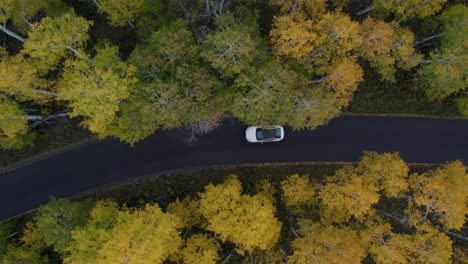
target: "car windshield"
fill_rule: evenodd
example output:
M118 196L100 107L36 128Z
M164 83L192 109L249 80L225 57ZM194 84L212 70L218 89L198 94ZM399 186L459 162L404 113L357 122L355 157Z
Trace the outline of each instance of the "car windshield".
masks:
M281 138L281 130L280 128L266 129L262 128L258 128L256 132L256 133L257 140L264 140L273 139L277 138L277 139Z

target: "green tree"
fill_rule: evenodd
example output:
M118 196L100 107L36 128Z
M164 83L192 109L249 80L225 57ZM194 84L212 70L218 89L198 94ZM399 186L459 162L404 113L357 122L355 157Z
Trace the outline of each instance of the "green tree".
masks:
M200 56L204 59L221 75L228 78L233 78L242 71L248 68L251 63L258 55L256 40L252 37L249 31L242 27L233 25L228 27L223 27L218 24L218 29L207 36L207 37L203 44ZM218 22L223 17L219 17Z
M456 100L457 108L458 108L460 113L465 117L468 117L468 96L462 96Z
M42 256L40 252L31 248L26 245L21 245L16 247L12 245L9 245L5 254L2 259L0 255L0 259L2 264L13 264L24 263L45 264L49 263L48 258L44 256Z
M459 229L465 224L465 216L468 212L468 207L466 203L468 196L466 191L468 188L468 175L465 166L459 161L455 161L447 164L440 168L421 174L413 174L410 179L410 185L414 198L415 203L422 208L420 218L423 222L430 220L443 226L448 229Z
M418 72L418 83L420 88L424 90L427 96L431 100L443 99L451 95L465 90L468 86L466 67L465 66L468 54L468 46L467 37L468 31L464 25L468 17L468 8L462 5L456 5L442 12L439 18L443 29L441 41L439 48L431 52L429 58L422 61L423 65Z
M421 0L407 0L403 1L397 0L374 0L374 8L381 9L394 14L396 18L400 19L405 20L409 18L416 17L422 18L436 14L443 6L448 0L435 0L431 1Z
M129 97L137 80L134 76L135 72L135 68L120 60L118 56L118 47L105 46L105 47L97 49L97 53L93 60L89 61L85 59L72 59L66 61L63 75L59 85L59 94L58 99L66 101L72 109L70 113L70 117L82 116L86 119L81 123L91 131L102 137L107 135L107 130L112 122L121 102Z
M237 245L237 250L241 255L246 251L250 253L255 249L260 249L265 250L274 246L278 240L281 227L281 223L275 218L275 208L269 199L265 199L265 195L257 195L251 196L242 194L243 189L239 181L236 176L232 175L223 183L215 186L211 184L205 187L205 192L199 193L200 199L200 211L207 220L208 224L206 229L215 233L223 241L229 240Z
M314 17L314 15L319 15L324 13L326 9L326 0L303 0L299 1L285 0L272 0L268 3L275 7L279 7L280 11L282 15L299 13L306 16Z
M0 226L0 262L2 258L1 257L6 252L8 244L8 239L11 233L11 229L12 229L11 225L5 224L1 224Z
M429 59L423 61L424 65L419 69L418 74L419 87L424 90L429 100L443 99L453 94L464 90L468 87L467 78L467 74L464 67L467 59L468 52L466 41L465 44L449 49L441 49L431 52Z
M387 153L379 154L375 152L365 152L364 155L359 162L356 169L362 176L368 185L375 186L387 197L398 197L404 195L408 189L408 184L407 180L409 168L404 161L400 158L398 153Z
M121 211L118 215L117 221L110 233L111 239L106 242L98 251L99 258L95 263L135 263L140 263L144 260L147 263L162 263L171 256L178 252L182 244L182 240L180 237L180 222L177 216L171 214L163 213L157 204L153 205L147 204L144 208L131 211Z
M90 200L86 200L78 202L72 202L68 200L52 198L46 205L42 206L38 209L34 219L37 230L40 236L42 236L47 246L52 246L55 251L62 254L66 252L72 237L71 232L74 228L85 225L89 218L89 213L93 205L93 204Z
M297 86L298 79L295 73L276 62L272 61L266 63L258 69L249 71L240 75L236 80L234 85L238 91L234 96L231 108L234 115L247 124L260 124L264 125L285 124L288 122L289 116L294 100L295 89Z
M321 209L321 213L322 219L326 222L342 223L349 221L352 216L355 219L363 219L371 210L371 206L379 201L378 188L372 184L367 184L362 176L358 175L355 169L351 167L346 167L336 171L334 175L326 180L327 184L323 186L320 190L319 196L322 208Z
M301 227L298 231L301 236L292 241L293 255L288 259L295 263L361 263L361 259L365 256L365 251L361 241L355 231L348 229L335 227L331 225L324 225L319 223L315 223L309 220L303 220L299 222Z
M23 147L32 143L30 138L27 134L29 130L28 127L28 116L14 101L10 101L6 99L2 99L0 94L0 148L5 149L19 149Z
M124 26L127 22L133 29L132 21L135 21L136 17L141 13L144 6L144 0L92 0L98 7L98 11L101 13L106 13L111 25L118 26Z
M23 46L22 53L30 56L34 64L40 72L46 72L57 68L59 61L66 56L69 51L80 57L84 57L78 50L83 48L88 40L88 31L92 23L83 18L76 15L71 11L58 17L46 17L31 26L28 36Z
M119 212L116 204L111 201L98 201L90 213L90 218L85 226L79 226L71 231L71 241L67 249L68 253L64 259L64 263L74 264L87 263L95 263L99 257L98 252L106 242L112 239L110 232L116 223Z
M216 98L216 93L221 87L220 82L205 69L197 60L198 49L190 32L182 21L177 21L167 26L162 28L154 33L147 44L137 47L130 57L130 61L137 67L138 84L128 103L122 106L122 110L117 116L111 133L123 140L133 143L151 134L158 128L176 128L191 122L208 118L223 110Z
M288 124L295 129L300 129L304 128L313 129L326 123L333 118L339 115L341 108L341 106L335 94L320 87L308 87L310 88L304 87L306 89L299 90L297 95L294 99L293 107L289 113Z

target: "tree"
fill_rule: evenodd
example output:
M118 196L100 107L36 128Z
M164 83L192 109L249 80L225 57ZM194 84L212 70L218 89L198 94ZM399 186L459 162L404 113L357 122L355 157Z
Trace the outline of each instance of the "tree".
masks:
M273 23L273 27L270 32L270 36L272 40L273 50L277 55L284 56L290 56L298 60L311 72L318 74L324 74L330 70L330 65L336 62L337 59L343 58L349 56L352 50L359 46L361 40L359 24L351 20L349 16L337 12L324 14L319 21L315 22L301 17L276 17Z
M135 68L122 61L118 58L118 47L105 46L105 47L97 49L97 53L93 60L89 61L85 59L72 59L66 61L63 75L59 85L59 94L58 99L67 101L72 110L70 114L71 117L82 116L86 119L81 123L91 131L102 137L107 135L107 129L112 122L121 102L129 97L137 80L134 76L135 72Z
M29 131L28 126L28 117L24 111L13 101L2 99L0 94L0 148L5 149L18 149L30 144L31 144L31 138L26 135Z
M339 102L343 106L347 106L359 84L362 80L363 74L361 67L357 64L356 59L351 57L346 58L337 60L337 61L331 68L324 77L312 82L315 83L319 83L326 89L333 92L336 96Z
M443 6L447 0L435 0L431 1L421 0L407 0L403 1L397 0L375 0L374 3L375 8L382 9L386 11L394 14L397 19L405 20L409 18L416 17L422 18L436 14Z
M335 175L327 179L327 184L322 187L320 191L319 196L322 208L321 211L321 215L324 221L327 222L341 223L349 221L352 216L355 219L362 219L371 211L371 206L379 201L379 195L377 192L378 188L374 185L365 183L363 178L357 174L356 170L350 167L346 167L335 172Z
M293 106L288 115L288 124L295 129L300 129L304 128L313 129L321 125L325 124L331 119L339 115L341 108L341 106L335 94L320 87L305 87L301 90L299 90L294 100Z
M400 158L398 153L387 153L379 154L375 152L365 152L364 155L359 162L356 169L360 175L364 178L364 180L368 185L375 186L386 196L396 198L405 194L408 189L408 184L407 180L409 168L404 161Z
M0 227L0 261L2 260L1 256L3 256L7 249L8 244L8 239L11 233L12 226L7 224L1 224Z
M36 227L39 233L44 239L47 246L52 246L56 252L58 252L62 254L66 252L71 240L71 231L76 227L85 225L89 218L89 212L94 204L90 200L86 200L79 202L72 202L68 200L52 198L47 204L39 208L34 218Z
M275 208L273 204L262 195L257 195L251 196L242 194L243 189L239 181L236 176L232 175L223 183L215 186L211 184L205 187L205 192L199 193L200 199L200 211L206 219L208 223L206 229L215 233L223 241L229 240L237 245L237 250L241 255L246 251L250 253L255 249L265 250L274 246L278 239L281 227L281 223L275 218Z
M194 234L187 240L185 245L180 252L181 258L183 263L192 264L200 264L198 263L208 264L212 263L215 264L220 258L218 252L220 248L219 242L214 238L205 234Z
M144 0L99 0L99 3L97 0L93 0L93 2L98 8L99 13L106 13L111 25L118 26L124 26L127 22L133 29L134 27L131 21L135 21L136 17L141 13L144 5Z
M264 63L260 68L241 74L236 80L234 85L238 91L234 96L231 110L234 115L247 124L260 124L264 125L283 124L287 123L291 107L293 104L295 89L297 86L298 79L294 72L274 61Z
M85 56L77 50L83 48L88 38L88 31L92 23L81 17L77 16L71 11L58 17L46 17L31 26L28 36L23 46L22 53L31 57L32 61L40 72L46 72L50 70L56 69L57 65L62 58L66 56L69 51L80 57Z
M41 252L34 250L29 247L25 245L17 246L9 245L5 254L2 259L0 255L0 259L2 264L12 264L25 263L44 264L49 263L48 258L40 254Z
M0 21L4 24L6 24L6 22L10 17L12 13L14 8L15 0L5 0L1 2L0 3Z
M288 259L294 263L361 263L361 259L366 255L361 241L356 232L345 228L338 228L331 225L326 225L318 223L315 223L309 220L301 220L300 225L299 234L302 236L292 241L293 255Z
M139 263L143 260L148 263L162 263L171 256L178 252L182 242L179 231L180 227L180 222L177 216L171 214L163 213L157 204L153 205L148 204L142 209L137 209L133 211L121 211L118 215L117 221L110 233L111 239L106 242L98 252L99 257L95 263Z
M462 96L456 100L457 107L462 115L462 116L467 117L468 117L468 96Z
M315 31L313 20L307 20L302 16L296 15L298 16L278 16L274 18L272 30L270 32L270 36L272 43L274 52L280 56L290 56L300 61L304 59L309 54L314 52L317 40L319 37Z
M452 243L449 237L433 228L426 226L420 226L415 234L396 234L391 237L388 242L389 247L397 249L397 253L406 260L402 262L418 263L450 263L452 251L451 247Z
M394 23L387 23L382 20L375 19L368 17L361 23L362 38L362 42L359 48L359 54L364 58L370 62L371 66L377 70L384 80L395 82L395 73L397 65L397 59L399 63L404 63L409 60L414 53L413 42L414 37L410 31L400 28L398 24Z
M461 45L467 45L463 44L467 39L468 30L466 26L466 21L468 18L468 9L465 5L459 4L451 6L442 12L438 19L442 25L443 33L440 45L443 48L450 48Z
M326 9L326 0L273 0L268 3L273 6L279 7L281 14L285 15L289 15L299 13L302 15L308 16L312 18L316 15L323 14Z
M167 212L175 215L181 220L181 224L183 228L190 230L195 226L202 224L203 220L203 216L201 214L198 209L199 209L200 203L198 199L193 199L187 195L181 202L178 198L175 202L170 203L167 208Z
M397 243L390 243L390 240L395 236L401 238L400 243L409 243L408 237L400 237L399 235L392 232L392 226L373 211L366 219L364 224L365 228L362 232L362 236L367 242L368 251L373 259L376 263L388 264L395 263L406 263L406 259L398 247Z
M42 86L47 86L44 81L40 80L36 70L29 60L25 60L19 56L9 56L4 48L0 48L0 93L12 96L19 101L33 100L40 103L46 102L58 94L55 92L38 88Z
M241 27L237 26L232 26L227 28L223 28L218 26L218 30L208 35L203 44L200 56L204 59L221 75L226 78L232 78L248 67L258 54L256 47L256 42L249 32ZM217 18L218 22L221 18Z
M440 100L464 90L468 87L467 79L467 74L465 68L465 64L468 54L468 43L466 39L468 31L464 25L468 15L468 8L461 5L455 5L442 13L439 19L444 30L439 48L430 53L429 59L422 60L423 65L418 72L419 87L424 90L429 100Z
M297 174L290 176L286 179L281 182L282 195L285 202L287 206L293 206L309 205L313 203L316 198L317 192L317 186L306 176L301 176Z
M122 106L122 111L116 117L110 133L132 144L151 134L158 128L176 128L194 122L212 117L223 111L223 107L216 98L217 92L221 87L220 81L215 78L197 60L198 49L190 32L183 21L177 21L155 32L147 44L137 47L130 57L130 61L136 65L139 81L127 104Z
M71 241L66 251L69 252L64 259L64 263L74 264L85 263L96 263L99 257L98 253L99 251L105 243L112 239L110 232L116 223L119 212L115 203L111 201L98 201L90 213L90 218L85 226L79 226L71 231Z
M424 90L429 100L438 100L446 98L450 95L466 89L467 85L467 74L464 70L464 67L467 56L467 50L466 45L455 47L451 49L440 49L431 53L429 60L423 61L424 65L419 69L418 74L419 87Z
M421 174L413 174L410 178L410 187L413 193L415 203L421 207L421 217L423 222L430 220L443 226L448 229L459 229L465 224L465 216L468 212L468 208L466 203L467 195L466 191L468 187L468 175L465 166L459 161L455 161L447 164L440 168Z

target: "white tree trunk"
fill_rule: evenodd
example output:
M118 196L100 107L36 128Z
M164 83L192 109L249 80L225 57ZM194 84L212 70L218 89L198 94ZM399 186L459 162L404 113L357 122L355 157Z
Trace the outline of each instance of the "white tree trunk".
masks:
M375 10L375 6L370 6L356 13L357 16L358 14L358 16L369 12L373 10L374 8Z
M19 35L15 33L7 28L6 27L5 25L0 25L0 30L1 30L8 35L24 43L25 41L25 39Z

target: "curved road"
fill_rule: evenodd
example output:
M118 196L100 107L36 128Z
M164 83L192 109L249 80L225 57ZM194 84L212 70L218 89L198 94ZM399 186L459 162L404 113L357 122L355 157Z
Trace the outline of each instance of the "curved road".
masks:
M357 161L364 149L382 152L398 151L405 161L413 163L443 163L447 161L458 159L468 165L468 120L449 120L414 118L345 116L333 120L327 125L312 131L293 131L286 129L286 136L282 142L263 144L249 144L244 139L245 126L236 121L227 121L211 134L201 137L198 143L190 146L184 142L183 131L177 130L159 132L139 143L133 148L126 144L113 140L106 140L96 143L85 145L70 151L56 154L42 160L0 175L0 219L5 219L48 202L49 196L64 197L79 193L100 186L167 170L223 164L261 163L266 162L333 161Z

